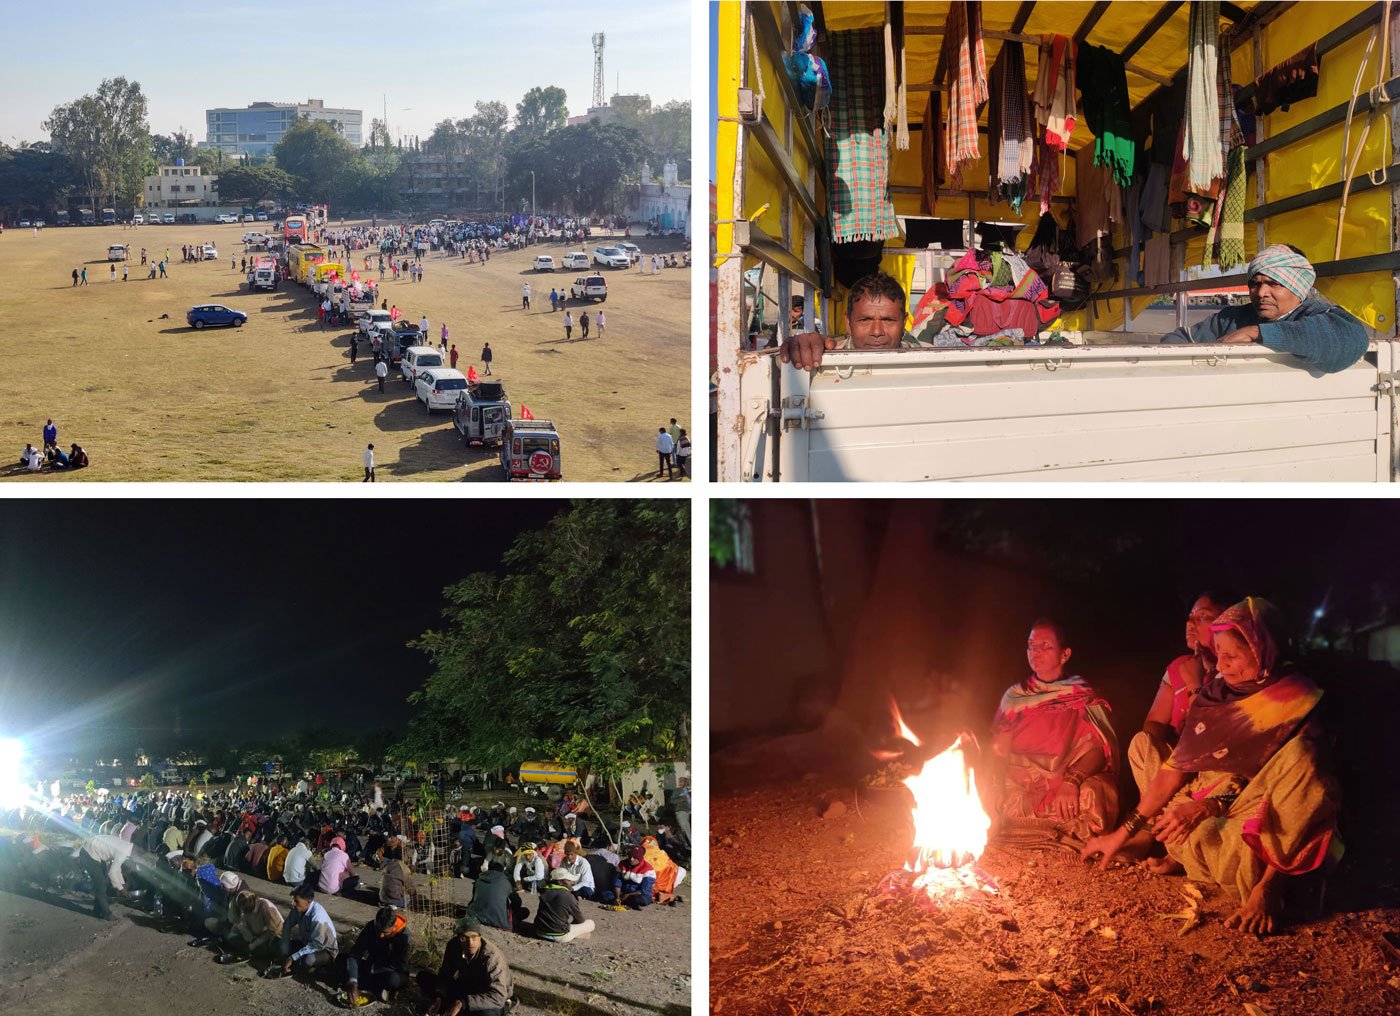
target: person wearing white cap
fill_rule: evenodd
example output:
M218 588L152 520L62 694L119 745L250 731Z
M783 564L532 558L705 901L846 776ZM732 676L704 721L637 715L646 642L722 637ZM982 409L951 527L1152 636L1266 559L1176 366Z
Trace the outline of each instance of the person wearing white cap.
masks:
M635 828L630 821L623 819L620 824L620 843L624 854L641 845L641 832Z
M555 942L565 942L587 938L595 928L595 922L584 919L578 902L573 890L574 876L570 871L559 867L551 873L548 881L541 890L539 906L534 924L535 935L543 940Z
M544 859L537 853L535 842L525 841L519 850L513 876L516 891L537 891L545 879L547 871Z

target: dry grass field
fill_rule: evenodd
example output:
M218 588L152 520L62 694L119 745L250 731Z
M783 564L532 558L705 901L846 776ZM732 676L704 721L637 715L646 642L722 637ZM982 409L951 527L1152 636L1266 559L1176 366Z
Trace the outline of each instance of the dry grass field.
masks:
M274 293L249 293L241 273L230 269L229 254L242 254L241 236L262 223L54 228L6 231L0 239L0 318L11 336L13 377L0 417L0 441L10 462L0 473L19 482L130 481L358 481L365 444L375 443L378 480L501 480L497 451L464 447L445 412L428 415L404 382L391 379L379 395L364 343L357 364L349 363L349 329L319 329L310 292L291 284ZM538 253L560 255L570 248L554 243L493 256L486 266L429 254L423 283L384 281L382 295L414 321L426 313L435 340L445 319L464 373L488 340L495 354L494 375L505 382L518 416L520 403L560 428L565 481L655 480L657 428L674 416L690 431L690 271L677 269L643 277L637 268L606 271L610 297L600 307L607 312L606 338L565 342L561 314L550 314L550 285L566 286L579 272L533 273L529 264ZM16 465L25 442L39 443L46 418L57 422L61 447L78 441L91 457L92 467L75 473L24 474ZM184 321L189 306L218 302L249 313L246 327L193 330ZM131 280L110 282L105 249L116 242L132 245ZM138 261L141 246L157 257L171 250L170 279L147 281ZM182 265L180 245L213 241L222 260ZM635 240L647 253L676 250L679 240ZM521 284L530 281L534 295L530 312L520 310ZM73 289L70 272L87 265L89 286Z

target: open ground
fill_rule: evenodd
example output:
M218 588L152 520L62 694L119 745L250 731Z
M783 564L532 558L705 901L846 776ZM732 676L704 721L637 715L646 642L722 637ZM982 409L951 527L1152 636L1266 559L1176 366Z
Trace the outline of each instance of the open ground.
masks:
M189 947L190 936L177 925L115 902L116 921L109 923L92 917L90 896L55 896L32 888L0 886L0 1012L21 1011L31 1016L63 1016L83 1012L101 1012L108 1016L141 1016L197 1010L212 1015L274 1012L302 1016L341 1010L335 995L342 985L332 972L312 982L289 978L268 981L258 976L266 962L219 965L211 949ZM560 945L488 928L484 936L503 950L512 971L519 1016L677 1016L691 1011L689 875L680 891L684 901L670 907L653 906L642 912L615 912L582 900L583 915L598 925L588 940ZM336 924L340 946L345 950L375 913L380 873L357 865L368 889L353 898L317 896ZM254 891L275 901L285 916L291 905L291 886L246 877ZM374 1002L368 1012L405 1016L415 1011L416 987L389 1004ZM487 806L499 797L523 808L527 799L508 788L460 796L468 803ZM448 878L437 883L462 907L471 899L472 881ZM412 914L410 927L415 935L414 976L428 959L422 947L425 916ZM450 935L450 918L439 921L438 936ZM533 917L538 897L528 893L523 898ZM423 892L427 878L419 873L414 880ZM442 937L434 955L440 959Z
M0 239L0 318L22 333L26 360L0 411L0 436L13 454L0 475L19 475L18 456L26 442L37 444L46 418L56 421L62 448L76 441L90 454L91 469L24 476L29 480L238 481L360 480L362 451L372 441L380 480L500 480L497 450L464 447L446 412L427 414L407 384L392 377L380 395L364 342L357 363L350 364L350 329L320 329L311 293L291 283L272 293L249 293L243 274L230 268L230 255L243 255L242 234L268 223L46 228L37 232L9 228ZM464 373L488 340L495 355L492 374L505 382L517 416L521 404L559 428L566 481L656 480L655 434L673 416L690 431L690 271L679 269L643 276L637 268L605 271L610 293L604 304L571 303L572 313L606 311L606 336L566 341L560 313L551 313L548 295L581 272L531 272L533 257L570 250L558 241L494 255L482 265L430 253L423 283L385 279L381 295L413 321L427 315L435 343L445 320ZM194 331L184 321L189 306L219 302L249 313L246 327ZM109 282L108 244L131 245L130 282ZM147 281L139 260L142 246L156 259L171 250L170 278ZM220 250L217 262L180 263L180 245L211 242ZM676 252L681 240L636 238L645 253ZM89 286L73 288L71 270L86 266ZM528 281L533 291L532 310L521 310L521 286ZM606 238L596 235L582 248L590 250Z

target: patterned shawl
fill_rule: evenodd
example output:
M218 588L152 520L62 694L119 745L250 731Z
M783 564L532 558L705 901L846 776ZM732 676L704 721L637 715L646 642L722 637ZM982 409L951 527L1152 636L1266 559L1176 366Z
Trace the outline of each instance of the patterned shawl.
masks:
M1024 51L1020 43L1007 41L1002 46L991 72L988 114L989 162L989 192L992 199L1003 198L1009 201L1014 212L1018 213L1027 188L1027 181L1034 159L1034 117L1026 85Z
M1004 693L993 720L992 729L997 732L1015 727L1034 709L1072 710L1082 713L1101 741L1109 771L1116 771L1118 759L1118 742L1109 718L1109 706L1088 681L1076 675L1067 675L1056 681L1046 682L1034 674L1012 686Z
M1181 737L1167 765L1182 772L1225 771L1252 779L1286 742L1298 732L1323 694L1316 684L1280 658L1278 611L1268 601L1251 596L1222 613L1212 625L1212 631L1233 631L1244 639L1260 664L1260 675L1255 686L1242 690L1232 689L1217 672L1203 686L1185 716Z
M1219 96L1217 91L1219 31L1219 0L1195 0L1190 6L1189 37L1188 92L1185 144L1185 153L1189 168L1189 183L1195 188L1208 188L1224 171L1220 139L1221 134Z
M980 3L967 0L956 0L950 3L939 62L945 69L944 81L949 99L945 132L944 157L949 178L954 189L962 190L961 173L964 165L979 160L978 109L988 98L987 78Z
M830 208L834 242L880 241L900 235L890 197L887 141L883 125L883 30L876 28L831 33L828 39L828 60L832 82L828 147Z

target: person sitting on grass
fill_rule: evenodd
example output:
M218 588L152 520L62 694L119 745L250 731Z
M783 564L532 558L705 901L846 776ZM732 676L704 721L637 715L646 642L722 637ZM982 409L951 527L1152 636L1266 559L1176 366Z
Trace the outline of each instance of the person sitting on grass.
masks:
M517 891L536 892L545 879L547 872L543 859L538 854L535 843L526 841L522 846L516 857L514 872L514 884Z
M554 870L540 892L540 903L534 923L534 932L538 938L553 942L565 942L588 938L595 927L595 922L584 919L578 901L573 892L574 875L570 872L562 868Z
M446 944L442 962L436 974L424 970L418 977L419 988L432 1000L426 1012L427 1016L462 1016L465 1012L475 1016L502 1016L514 1006L511 972L504 956L497 947L485 941L481 934L481 926L469 915L457 921L453 939Z
M370 993L377 993L381 1001L389 1002L408 982L411 941L406 918L391 907L382 907L377 912L374 919L362 929L353 947L339 957L339 963L346 980L345 1004L356 1008L370 1001L360 990L361 984Z
M272 968L272 972L309 974L315 968L329 965L334 962L338 953L338 943L335 927L325 909L314 901L315 890L302 884L293 892L293 909L284 923L278 949L283 959L281 966ZM299 943L301 947L293 952L293 946Z
M642 909L652 904L654 900L654 890L656 878L653 866L646 860L644 848L637 845L618 867L618 877L615 887L619 905L632 909Z

